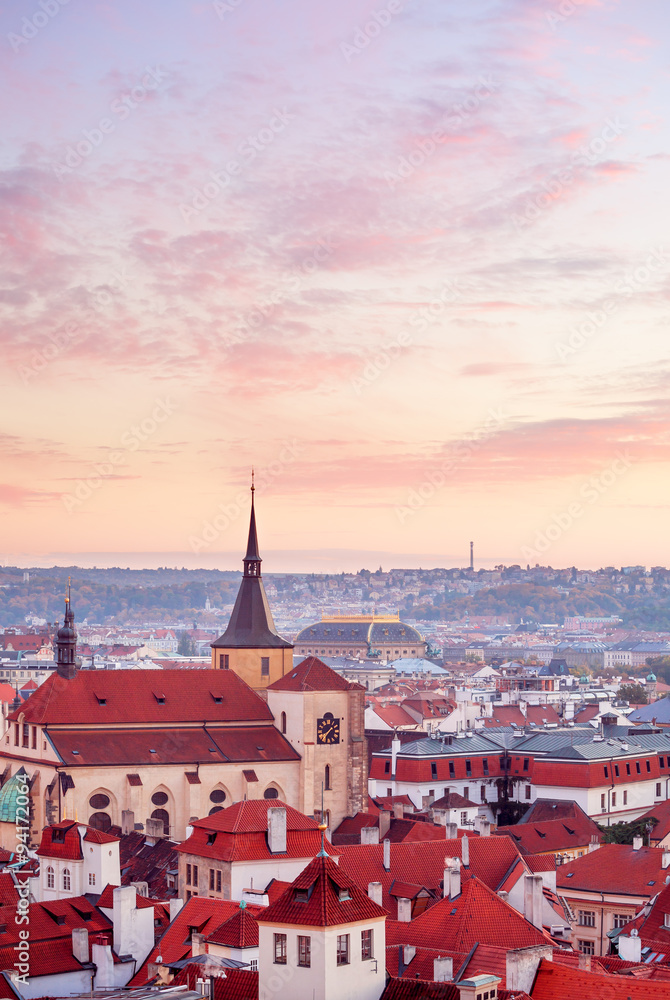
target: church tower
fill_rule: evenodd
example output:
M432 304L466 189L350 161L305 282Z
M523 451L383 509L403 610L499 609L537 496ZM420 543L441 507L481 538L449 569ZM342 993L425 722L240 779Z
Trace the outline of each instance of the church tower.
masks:
M70 595L70 584L68 580L68 589L65 601L65 611L64 624L57 632L55 642L55 656L56 668L59 675L67 679L73 679L81 662L76 656L77 634L74 622L74 614L72 610Z
M247 550L243 561L244 569L242 581L227 629L212 645L212 668L217 669L232 669L253 689L262 690L291 670L293 665L293 645L277 634L261 576L261 566L256 527L254 500L255 487L252 480L251 493L251 511Z

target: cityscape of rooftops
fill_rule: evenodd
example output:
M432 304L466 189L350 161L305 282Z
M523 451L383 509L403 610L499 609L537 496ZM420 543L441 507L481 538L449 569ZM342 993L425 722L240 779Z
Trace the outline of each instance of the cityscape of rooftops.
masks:
M1 7L0 322L3 421L0 442L0 1000L663 1000L670 997L670 484L668 165L670 158L669 6L661 0L343 0L333 5L295 0L7 0Z

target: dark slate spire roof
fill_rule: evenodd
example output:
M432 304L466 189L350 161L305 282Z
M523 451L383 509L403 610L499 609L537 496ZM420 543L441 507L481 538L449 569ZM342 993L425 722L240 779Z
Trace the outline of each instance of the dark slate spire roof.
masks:
M68 580L68 589L65 601L65 609L64 624L57 632L55 642L55 651L56 669L61 676L72 679L81 663L76 654L77 640L77 634L74 619L74 613L72 609L70 584Z
M240 587L227 629L215 642L211 644L213 648L293 648L291 643L279 636L276 630L261 577L261 560L257 537L254 502L254 486L252 481L251 493L252 497L250 523L247 550L244 560L244 572Z

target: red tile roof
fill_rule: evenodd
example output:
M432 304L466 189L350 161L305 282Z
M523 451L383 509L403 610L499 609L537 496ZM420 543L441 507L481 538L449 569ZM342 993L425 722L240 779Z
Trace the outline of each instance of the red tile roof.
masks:
M430 809L456 809L477 808L477 803L473 802L469 799L455 792L451 792L432 802Z
M517 845L522 854L536 854L546 852L558 852L580 847L587 847L595 836L599 844L604 836L594 820L584 814L568 821L560 819L498 827L496 833L500 835L509 835Z
M267 690L302 691L364 690L360 684L349 682L316 657L309 656L281 678L270 685Z
M286 823L288 831L318 830L318 825L314 819L303 814L293 807L277 799L271 800L261 799L240 801L210 816L194 821L193 826L206 828L208 830L235 834L265 832L268 828L268 812L270 808L282 807L286 809Z
M346 846L339 847L339 868L350 875L354 881L366 891L369 883L378 881L382 883L384 908L395 917L398 908L390 895L391 884L397 879L404 881L411 877L412 883L422 886L440 896L446 858L462 857L462 838L414 843L390 844L390 871L386 871L383 866L383 844ZM520 854L508 837L479 837L469 839L469 868L461 868L461 879L466 880L474 874L493 890L497 891L513 864L520 859Z
M644 947L650 947L653 952L663 954L665 963L670 962L670 927L665 925L665 915L670 912L670 885L664 885L657 897L652 903L651 907L647 904L639 914L625 926L622 932L628 936L633 928L637 931Z
M164 728L110 729L71 729L49 732L52 743L63 761L70 766L129 766L147 764L241 763L300 759L299 755L283 735L272 725L243 727L181 728L168 726Z
M248 910L246 904L242 904L234 914L221 924L207 937L207 941L216 944L238 949L258 947L259 941L259 932L257 920Z
M463 882L461 894L453 900L444 898L409 923L388 920L386 927L387 944L413 944L451 951L468 952L475 943L510 949L529 947L533 945L550 943L550 939L528 921L517 911L476 877Z
M111 726L139 722L156 724L186 722L261 722L273 720L268 705L233 671L207 670L194 674L189 671L173 670L114 670L110 671L80 671L71 679L66 679L54 672L9 719L14 722L22 712L27 723Z
M651 983L647 981L637 981L629 975L623 976L603 975L566 967L543 959L540 964L532 990L533 1000L601 1000L667 1000L670 992L667 983Z
M563 721L552 705L528 705L527 708L526 721L529 723L533 722L539 726L545 723L560 723Z
M658 848L643 847L636 851L631 845L615 844L602 844L597 850L559 866L557 870L557 888L560 894L576 892L580 890L638 896L648 898L656 894L664 884L666 876L670 871L663 869L661 863L664 852Z
M519 821L519 824L535 823L547 820L561 819L566 820L587 815L574 800L567 800L547 799L538 797Z
M386 707L375 706L374 709L376 715L387 725L393 728L400 727L409 727L418 728L419 723L411 716L399 705L390 705Z
M452 983L438 983L416 979L396 979L389 979L381 996L380 1000L460 1000L460 990Z
M258 1000L259 990L259 974L250 970L233 968L225 970L225 976L214 976L214 1000ZM172 981L171 986L188 985L189 989L194 991L198 989L197 980L202 974L201 968L194 964L188 964Z
M651 835L652 842L658 842L663 840L670 832L670 798L655 805L650 809L639 817L640 820L651 820L656 819L658 822L654 826Z
M541 855L525 855L524 860L531 872L536 874L547 871L555 871L557 866L554 855L552 854Z
M129 987L141 986L146 983L148 965L155 962L156 957L160 955L165 966L191 955L190 928L196 928L198 933L208 936L226 920L235 914L239 908L239 903L235 901L193 896L184 906L169 926L140 969L129 983ZM250 904L247 908L250 914L256 916L262 907Z
M415 843L429 841L440 841L444 844L445 834L445 827L426 822L415 821L410 818L404 819L392 819L385 838L394 843Z
M510 706L494 706L491 717L486 718L485 724L485 728L493 728L509 726L513 723L518 726L524 726L526 722L525 717L518 707Z
M364 812L360 812L352 817L346 817L332 834L331 839L334 846L338 846L346 844L360 844L361 840L361 830L368 827L378 827L379 817L379 811L375 814Z
M384 909L376 904L331 858L325 855L318 855L293 882L288 890L274 903L257 915L258 923L267 923L322 927L339 926L363 920L372 920L387 917ZM304 902L298 898L298 893L304 893L307 897Z

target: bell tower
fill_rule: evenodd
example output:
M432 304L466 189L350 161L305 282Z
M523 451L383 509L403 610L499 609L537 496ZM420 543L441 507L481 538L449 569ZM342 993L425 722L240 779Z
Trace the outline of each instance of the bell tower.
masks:
M55 655L56 669L59 675L67 679L73 679L81 662L76 656L77 642L77 634L74 622L74 614L72 610L71 599L70 582L68 579L68 587L65 599L65 609L64 624L57 632L55 642Z
M212 668L217 669L233 669L252 689L263 690L293 668L293 645L279 636L274 623L263 584L256 525L254 498L255 488L252 472L250 522L247 549L243 562L243 577L227 629L212 645Z

